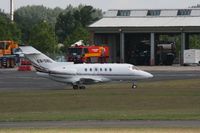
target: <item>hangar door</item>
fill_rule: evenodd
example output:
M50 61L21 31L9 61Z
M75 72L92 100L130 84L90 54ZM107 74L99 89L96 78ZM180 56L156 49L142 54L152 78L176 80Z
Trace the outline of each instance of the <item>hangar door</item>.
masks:
M125 36L125 62L128 63L136 65L150 65L150 34L146 33L126 33Z

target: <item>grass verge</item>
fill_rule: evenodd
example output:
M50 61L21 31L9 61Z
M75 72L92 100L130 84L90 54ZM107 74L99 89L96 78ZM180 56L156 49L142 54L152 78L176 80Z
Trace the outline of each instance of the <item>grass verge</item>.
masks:
M91 86L85 90L80 90L76 91L72 90L63 90L59 88L55 88L55 90L35 91L20 91L14 92L4 91L0 92L0 121L26 121L49 120L200 120L200 87L199 89L200 79L191 80L160 81L152 82L145 82L139 83L139 88L135 90L130 89L131 84L126 83L118 84L110 84Z

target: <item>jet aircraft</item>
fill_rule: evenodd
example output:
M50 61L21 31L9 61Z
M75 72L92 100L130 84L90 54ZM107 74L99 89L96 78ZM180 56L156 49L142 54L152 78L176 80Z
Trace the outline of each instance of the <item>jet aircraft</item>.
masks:
M75 64L72 62L57 62L53 60L47 56L31 46L21 46L20 48L22 52L27 59L31 61L32 65L34 66L36 70L38 75L52 80L69 84L73 86L73 89L85 89L85 85L89 84L102 83L114 81L132 81L133 83L132 88L136 88L137 87L134 81L151 78L153 77L153 75L145 71L143 71L131 64L108 63L104 64Z

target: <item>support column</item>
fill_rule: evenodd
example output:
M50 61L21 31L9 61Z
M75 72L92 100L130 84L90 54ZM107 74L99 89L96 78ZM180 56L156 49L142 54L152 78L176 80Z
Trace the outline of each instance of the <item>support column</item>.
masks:
M189 45L190 34L188 32L185 36L185 49L189 49L190 45L189 47L190 43Z
M150 64L151 66L155 65L155 33L151 33L150 36L150 40L151 46L150 51L151 49L150 54Z
M112 38L112 62L116 63L117 61L117 57L116 59L117 55L116 44L116 35L113 35ZM111 50L110 49L110 51L111 51Z
M184 63L184 53L186 41L186 35L183 31L181 34L181 47L180 60L180 65L183 65Z
M124 47L125 49L124 44L125 40L124 39L124 33L122 30L120 33L120 63L124 63L125 59L124 56L125 58L124 53Z

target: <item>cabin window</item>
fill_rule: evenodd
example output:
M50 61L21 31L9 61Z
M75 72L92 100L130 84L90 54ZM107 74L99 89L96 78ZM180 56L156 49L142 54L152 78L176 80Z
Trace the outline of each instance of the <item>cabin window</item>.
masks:
M86 73L87 72L87 68L85 68Z
M107 68L105 68L105 71L107 71Z
M112 71L112 68L109 68L109 71Z
M90 68L90 71L92 71L92 68Z
M96 69L95 67L95 71L98 71L97 67Z
M102 68L100 68L100 71L102 71Z

